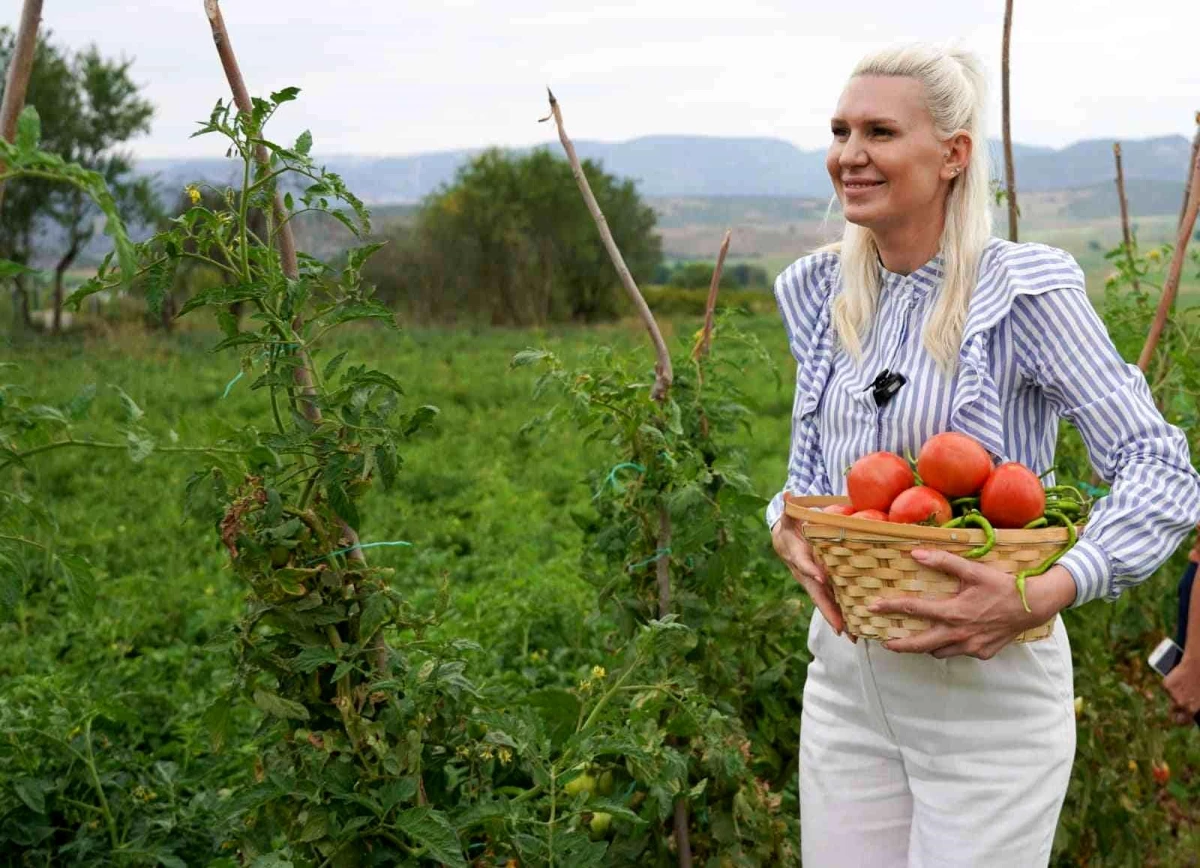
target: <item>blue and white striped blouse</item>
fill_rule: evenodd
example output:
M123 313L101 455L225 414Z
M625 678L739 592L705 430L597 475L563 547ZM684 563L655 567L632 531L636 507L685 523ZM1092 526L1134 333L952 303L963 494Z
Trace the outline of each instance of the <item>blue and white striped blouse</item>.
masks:
M1141 370L1121 359L1086 294L1083 273L1070 254L1041 244L1016 244L993 238L981 258L978 283L969 305L956 374L948 381L922 345L922 329L932 309L942 274L940 256L906 276L880 269L883 281L876 321L864 340L861 366L839 346L830 320L831 301L842 288L838 255L818 252L798 260L780 275L774 286L792 352L798 363L787 490L798 495L845 494L844 470L862 455L879 450L917 454L922 443L936 433L953 429L976 438L1000 461L1019 461L1040 473L1053 464L1059 417L1065 417L1080 430L1091 460L1112 490L1097 501L1079 542L1060 562L1076 580L1076 606L1097 598L1115 599L1124 589L1150 576L1172 553L1200 518L1200 476L1191 465L1186 437L1158 413ZM876 407L869 384L882 369L901 372L908 381L884 407ZM767 508L767 523L772 526L783 511L782 491Z

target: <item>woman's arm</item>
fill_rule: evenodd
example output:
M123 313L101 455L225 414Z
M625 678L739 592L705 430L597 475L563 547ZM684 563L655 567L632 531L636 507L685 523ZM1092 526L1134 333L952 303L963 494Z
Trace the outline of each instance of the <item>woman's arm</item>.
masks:
M1156 407L1141 371L1121 358L1086 295L1080 273L1079 284L1016 298L1011 313L1015 352L1022 371L1039 385L1053 406L1080 431L1094 468L1111 484L1109 493L1095 504L1079 543L1058 562L1072 575L1078 588L1074 606L1099 598L1115 599L1123 590L1149 577L1173 552L1200 518L1200 478L1190 462L1188 443L1182 431L1166 421Z

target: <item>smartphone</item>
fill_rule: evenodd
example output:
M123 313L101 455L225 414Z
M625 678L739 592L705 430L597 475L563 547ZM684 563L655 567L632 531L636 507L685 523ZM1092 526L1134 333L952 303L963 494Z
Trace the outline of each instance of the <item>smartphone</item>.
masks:
M1164 638L1149 655L1149 665L1164 677L1172 671L1181 661L1183 654L1183 649L1170 638ZM1200 711L1195 716L1196 723L1200 727Z
M1183 652L1182 648L1169 638L1164 638L1152 652L1149 656L1149 665L1161 675L1165 677L1178 665L1182 658Z

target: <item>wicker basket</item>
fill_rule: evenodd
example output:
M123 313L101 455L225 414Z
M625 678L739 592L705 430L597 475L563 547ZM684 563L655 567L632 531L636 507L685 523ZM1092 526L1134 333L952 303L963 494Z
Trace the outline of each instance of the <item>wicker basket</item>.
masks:
M835 597L850 634L882 641L912 636L930 627L929 621L898 614L875 614L867 607L881 597L949 598L959 591L959 579L918 564L908 554L915 548L938 549L958 554L981 545L985 540L984 530L972 528L951 529L883 522L821 512L824 506L849 503L848 498L825 496L801 497L787 496L785 513L802 521L801 531L832 579ZM980 561L1010 573L1036 566L1067 543L1067 529L1060 527L1031 530L996 529L994 547ZM1028 642L1046 638L1053 632L1054 620L1020 634L1015 641Z

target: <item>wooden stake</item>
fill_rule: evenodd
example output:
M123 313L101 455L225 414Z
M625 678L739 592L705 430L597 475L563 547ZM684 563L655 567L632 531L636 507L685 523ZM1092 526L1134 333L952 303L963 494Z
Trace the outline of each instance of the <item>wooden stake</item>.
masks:
M1185 187L1178 224L1182 224L1185 217L1192 188L1192 175L1190 168L1195 162L1200 149L1200 110L1195 115L1195 120L1197 127L1192 143L1189 161L1189 168L1185 182Z
M559 105L552 92L547 89L551 113L544 121L552 117L556 124L560 140L567 155L576 182L597 227L609 256L627 293L632 301L651 338L657 357L655 382L650 397L659 402L664 402L673 380L673 374L670 356L656 321L626 265L586 178L572 143L565 130Z
M1119 200L1124 246L1135 292L1141 291L1134 269L1134 260L1133 245L1124 180L1121 148L1119 143L1114 143L1113 148L1116 170L1116 182Z
M731 240L731 230L727 230L720 247L707 298L704 325L701 333L692 353L693 360L697 361L709 353L713 327L715 306L724 264Z
M36 53L37 34L43 4L42 0L25 0L7 73L3 100L0 104L0 137L11 144L14 140L18 118L24 106L27 89ZM3 203L4 182L0 180L0 209ZM5 164L0 160L0 175L6 170Z
M1154 321L1138 361L1138 366L1143 373L1147 372L1175 300L1188 246L1200 206L1200 152L1193 152L1189 185L1190 193L1188 203L1178 229L1176 242Z
M238 110L248 115L252 112L253 106L236 58L217 0L204 0L204 5L218 54ZM298 279L298 263L293 232L280 196L276 191L272 205L275 224L280 227L276 235L282 270L285 276L292 280ZM312 374L312 362L306 350L302 349L298 352L303 363L293 368L293 379L301 396L300 407L304 417L317 426L322 422L322 414L315 402L316 391ZM342 534L352 548L348 553L348 559L365 567L366 559L359 545L359 538L355 530L342 520ZM257 145L254 158L263 166L269 166L269 157L265 146ZM303 326L303 315L297 312L292 323L293 330L299 334ZM376 652L385 656L386 648L380 644ZM382 639L381 632L376 639Z
M1006 0L1003 31L1002 54L1002 128L1006 178L1009 227L1009 241L1018 242L1018 214L1010 120L1010 44L1013 4L1012 0Z

